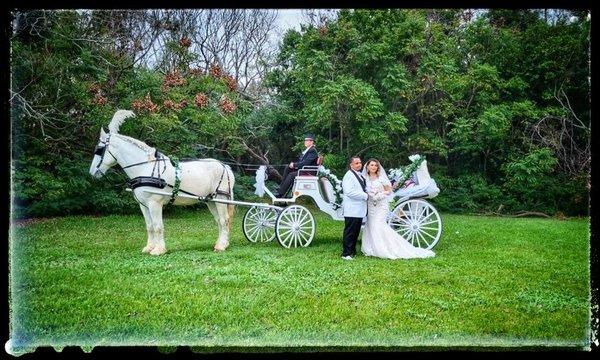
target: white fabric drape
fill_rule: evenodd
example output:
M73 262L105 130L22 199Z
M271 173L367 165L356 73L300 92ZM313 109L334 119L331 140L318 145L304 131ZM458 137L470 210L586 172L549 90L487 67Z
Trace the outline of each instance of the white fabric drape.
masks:
M256 184L255 182L254 186L256 189L254 193L259 196L261 197L263 196L265 191L264 190L266 175L266 166L264 165L259 166L259 167L256 172L256 178L255 176Z

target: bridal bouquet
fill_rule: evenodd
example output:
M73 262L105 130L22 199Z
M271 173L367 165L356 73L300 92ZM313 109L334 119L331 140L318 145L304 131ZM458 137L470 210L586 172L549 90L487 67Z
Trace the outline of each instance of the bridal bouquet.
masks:
M335 211L342 206L340 205L343 201L342 196L343 191L342 188L342 184L340 180L333 174L329 170L322 166L320 166L318 172L318 177L326 177L332 185L334 190L334 194L336 199L335 203L332 204Z

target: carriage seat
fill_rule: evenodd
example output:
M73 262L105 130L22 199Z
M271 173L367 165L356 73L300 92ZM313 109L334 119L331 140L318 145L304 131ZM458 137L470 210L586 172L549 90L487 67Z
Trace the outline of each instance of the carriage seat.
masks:
M317 176L319 167L322 165L323 161L323 156L319 155L317 159L317 165L315 166L305 166L298 170L298 176Z

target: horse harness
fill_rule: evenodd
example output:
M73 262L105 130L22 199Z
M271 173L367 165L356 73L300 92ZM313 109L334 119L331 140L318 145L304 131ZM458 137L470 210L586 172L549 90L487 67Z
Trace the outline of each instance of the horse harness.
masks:
M127 184L132 190L138 187L145 186L153 187L162 189L169 185L173 190L168 205L173 204L179 192L182 192L192 196L199 197L199 195L180 189L181 177L181 173L180 162L176 160L171 162L175 169L175 181L173 185L167 183L166 180L161 177L161 175L166 169L166 164L163 163L164 168L160 172L160 162L166 161L165 155L156 150L155 157L157 159L126 166L123 169L143 164L154 161L155 165L150 176L141 176L133 178L127 181ZM208 198L212 198L218 195L224 195L231 199L231 193L228 191L220 190L219 188L223 180L225 174L227 174L227 179L229 184L229 174L226 169L225 165L220 162L224 170L214 192L205 197Z
M127 186L133 190L138 187L147 186L163 189L167 185L173 188L172 194L168 204L172 204L180 191L186 194L198 197L200 196L178 188L181 181L181 172L179 160L171 163L175 168L175 181L174 185L169 184L160 175L166 171L166 165L164 162L168 159L160 152L155 149L155 159L123 166L122 169L124 169L146 164L151 162L155 163L152 172L150 176L138 176L127 181ZM231 199L231 192L219 189L225 174L227 174L228 185L230 183L229 174L226 169L225 165L219 161L223 168L222 174L216 189L212 193L204 198L211 199L219 195L223 195ZM100 156L99 164L102 163L109 144L111 134L109 133L106 141L101 141L105 146L95 146L94 155ZM116 157L108 149L108 153L117 161ZM164 165L161 173L160 165L161 161ZM136 198L134 192L134 197L138 203L142 203ZM190 160L193 161L203 161L201 160ZM100 171L98 166L98 171Z

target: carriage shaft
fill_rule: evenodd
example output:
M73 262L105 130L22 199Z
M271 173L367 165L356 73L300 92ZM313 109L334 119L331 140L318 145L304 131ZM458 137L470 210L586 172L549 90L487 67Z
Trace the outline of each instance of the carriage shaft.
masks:
M252 206L270 208L274 209L281 212L284 208L272 205L263 203L255 203L239 201L222 199L218 199L193 195L181 193L177 196L186 198L195 199L199 201L205 202L209 201L210 202L224 203L226 204L246 206ZM143 191L155 194L166 196L171 196L171 193L155 189L143 189ZM126 191L131 191L133 190L127 187Z
M284 208L264 203L255 203L239 201L222 199L209 198L205 197L198 197L197 199L200 201L206 201L222 203L235 205L248 206L252 206L270 208L280 211L284 210L282 209Z

